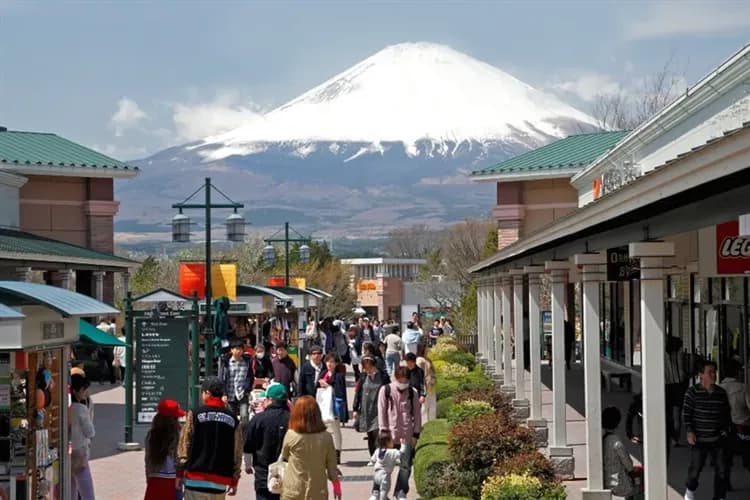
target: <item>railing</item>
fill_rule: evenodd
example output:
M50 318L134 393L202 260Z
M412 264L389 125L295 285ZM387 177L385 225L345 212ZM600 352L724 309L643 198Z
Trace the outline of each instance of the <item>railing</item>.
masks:
M464 335L458 334L456 337L458 344L472 354L476 354L477 352L478 339L476 334Z

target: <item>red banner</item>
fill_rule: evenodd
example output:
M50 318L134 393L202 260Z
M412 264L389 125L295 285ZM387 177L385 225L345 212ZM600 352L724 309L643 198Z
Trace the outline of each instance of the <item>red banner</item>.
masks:
M179 291L181 295L192 298L193 292L197 292L199 298L205 298L205 265L202 263L181 263L179 270Z
M717 274L745 274L750 272L750 239L739 237L739 221L733 220L716 226L716 240Z

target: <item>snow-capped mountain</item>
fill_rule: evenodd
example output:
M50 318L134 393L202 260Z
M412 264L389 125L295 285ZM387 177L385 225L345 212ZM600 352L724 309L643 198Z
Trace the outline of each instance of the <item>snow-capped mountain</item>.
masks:
M137 180L120 184L120 197L126 201L119 228L125 230L156 222L153 207L177 199L206 172L224 189L249 207L248 216L255 225L276 224L280 219L312 225L320 232L371 234L396 225L424 222L437 224L486 213L494 202L494 188L469 184L462 172L544 144L556 138L596 129L594 118L492 66L446 46L429 43L406 43L390 46L283 105L234 130L184 146L168 149L138 163L144 172ZM163 186L159 197L153 197L155 186Z

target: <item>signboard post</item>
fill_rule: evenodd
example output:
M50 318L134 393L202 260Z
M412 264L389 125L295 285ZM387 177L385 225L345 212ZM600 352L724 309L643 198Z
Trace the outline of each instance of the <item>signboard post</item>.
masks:
M143 317L136 320L137 375L136 392L136 408L137 424L150 423L155 415L160 401L165 398L174 399L184 408L188 408L188 352L187 348L188 318Z

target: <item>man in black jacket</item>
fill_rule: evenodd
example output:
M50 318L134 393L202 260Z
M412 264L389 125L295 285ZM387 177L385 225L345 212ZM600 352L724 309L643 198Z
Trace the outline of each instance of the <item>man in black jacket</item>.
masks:
M245 468L247 473L255 475L256 500L279 500L281 496L270 493L267 483L268 469L269 465L277 461L288 426L290 415L287 402L287 392L282 384L274 384L269 386L265 396L270 403L263 412L255 416L248 425L244 445Z
M322 348L319 346L312 346L310 350L310 360L304 363L300 371L299 382L299 397L309 395L315 398L320 377L325 371L325 366L322 360Z
M226 494L235 495L241 472L243 443L241 426L237 418L226 406L223 400L224 388L219 377L207 377L202 384L202 405L196 410L188 413L180 435L177 452L177 472L183 474L185 489L185 500L213 498L217 500L225 498Z
M407 353L405 357L406 364L409 371L409 379L411 388L415 389L419 397L420 404L423 404L426 397L425 375L423 370L416 365L417 356L413 353Z

